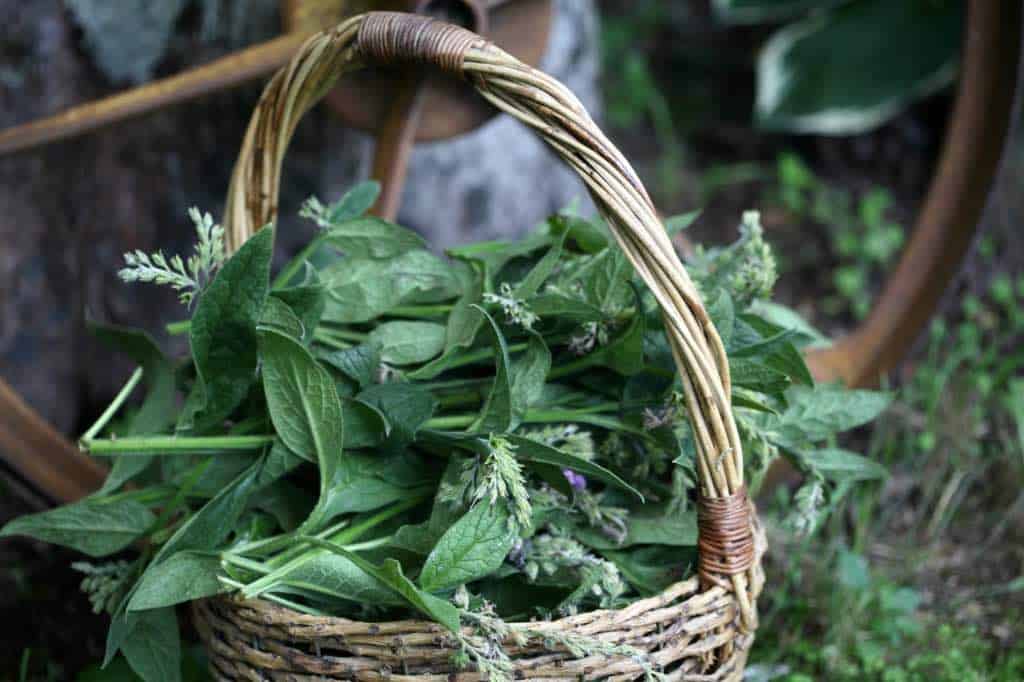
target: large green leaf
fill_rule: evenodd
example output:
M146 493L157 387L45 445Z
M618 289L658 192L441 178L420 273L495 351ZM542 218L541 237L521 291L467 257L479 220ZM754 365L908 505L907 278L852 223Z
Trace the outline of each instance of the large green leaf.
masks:
M874 480L887 477L888 473L882 465L861 455L839 448L827 448L823 449L800 453L800 459L811 469L819 473L828 479L842 482L847 481Z
M380 356L383 361L397 366L422 363L432 359L441 353L445 345L446 327L434 322L400 320L381 324L372 331L369 337L369 342L380 349Z
M184 551L173 555L143 575L134 591L127 608L131 611L153 609L172 605L217 594L224 589L217 577L220 569L220 561L216 554L188 551Z
M509 370L510 363L508 349L504 336L494 319L481 308L480 312L488 323L484 327L490 332L495 358L495 377L478 419L473 424L471 431L501 433L510 429L513 422L513 401Z
M316 463L320 474L320 498L307 522L312 527L330 518L339 489L353 478L352 467L343 452L343 407L332 377L310 354L308 350L291 338L270 330L261 330L259 337L264 390L271 419L277 434L289 450Z
M0 530L0 536L23 535L74 549L94 557L106 556L126 547L139 537L152 525L156 518L144 505L132 500L106 501L101 498L86 498L75 503L38 513L16 517Z
M425 589L433 592L459 586L491 574L501 565L516 539L517 535L509 521L508 512L503 505L479 503L468 512L445 532L427 558L419 578L420 585Z
M305 590L362 604L369 604L394 606L403 604L404 600L400 599L384 584L374 577L368 574L347 558L338 554L326 552L318 552L309 556L308 560L298 564L281 575L279 580L280 584ZM267 593L275 593L275 587L269 587Z
M376 217L366 216L348 220L332 226L325 235L326 240L332 245L353 257L381 259L391 258L410 251L423 249L427 246L422 237L407 229Z
M522 420L527 410L541 399L546 379L552 364L551 354L541 335L530 332L527 349L512 361L510 371L511 395L514 420L517 423Z
M826 8L837 4L846 0L713 0L712 4L716 17L725 22L739 24L774 22L800 16L808 10ZM894 0L900 3L904 0Z
M414 608L444 626L453 633L459 633L459 611L449 602L438 598L420 589L403 574L401 563L393 559L387 559L378 567L357 554L337 545L314 538L306 538L311 543L329 550L348 559L366 573L377 579Z
M268 293L270 267L274 237L273 228L268 227L258 231L226 262L200 297L190 328L190 341L197 374L196 383L179 420L180 429L202 431L221 423L244 399L256 376L257 352L256 325Z
M177 619L173 608L168 607L134 613L131 630L122 642L120 648L132 669L137 674L146 682L178 682L181 677L181 645Z
M757 123L766 129L819 134L856 134L871 130L901 111L913 99L933 92L949 84L955 75L958 50L963 34L963 3L958 0L857 0L780 29L764 47L758 63Z
M327 299L323 319L338 323L349 323L369 321L414 298L419 301L454 299L460 292L459 282L450 265L431 253L423 250L414 250L386 260L349 258L341 259L322 272Z

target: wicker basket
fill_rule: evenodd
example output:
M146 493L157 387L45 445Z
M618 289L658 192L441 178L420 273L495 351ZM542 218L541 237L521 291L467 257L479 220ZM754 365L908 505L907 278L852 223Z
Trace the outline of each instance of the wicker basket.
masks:
M394 13L372 13L358 16L310 39L287 67L276 74L264 92L248 128L231 183L225 225L230 249L235 249L257 230L275 219L282 157L300 117L332 87L341 74L375 63L426 63L469 80L486 100L533 129L582 177L617 241L660 304L679 371L697 447L700 484L698 576L621 609L595 611L555 621L513 625L552 636L531 638L527 644L506 643L519 680L630 680L642 678L652 665L670 680L740 680L756 626L756 600L763 583L759 562L765 546L743 484L742 449L731 410L728 362L720 340L645 191L630 165L604 136L574 96L556 80L529 67L472 32L420 16ZM218 679L279 680L482 680L481 674L452 668L453 643L441 626L429 621L365 622L305 615L267 602L220 597L192 604L196 625L209 651L212 671ZM642 662L635 656L589 656L578 659L563 643L576 635L629 645L648 654Z

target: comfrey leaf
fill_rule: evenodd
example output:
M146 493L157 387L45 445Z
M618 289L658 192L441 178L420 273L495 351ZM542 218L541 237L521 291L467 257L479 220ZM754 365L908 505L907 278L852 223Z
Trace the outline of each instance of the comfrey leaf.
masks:
M203 431L222 422L243 400L256 377L257 351L256 324L267 296L274 235L273 228L268 227L258 231L225 263L199 300L190 328L190 342L197 375L196 383L179 420L179 430Z
M499 327L490 315L478 308L487 323L485 327L490 332L495 358L495 377L479 417L470 428L471 432L502 433L511 429L514 420L512 391L509 374L510 363L507 343Z
M502 505L485 504L476 505L445 532L427 558L419 577L419 583L425 589L433 592L462 585L491 574L501 565L516 539L517 535L509 522L508 513Z
M214 595L225 589L218 579L220 560L216 554L191 551L183 551L174 555L145 573L134 591L127 608L130 612L163 607Z
M78 502L51 510L15 518L0 530L0 536L22 535L71 548L94 557L103 557L125 548L144 533L157 519L145 506L133 500L107 501L101 498L87 498Z
M375 203L380 193L381 188L379 183L371 180L357 184L344 194L341 199L329 206L323 205L317 197L310 197L303 205L300 210L300 216L315 221L320 228L328 229L338 224L355 219L365 214Z

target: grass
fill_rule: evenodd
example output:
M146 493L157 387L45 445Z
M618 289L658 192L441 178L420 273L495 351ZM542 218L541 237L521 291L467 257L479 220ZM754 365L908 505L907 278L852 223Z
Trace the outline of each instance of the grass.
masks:
M783 508L789 492L780 488L768 506L770 554L768 592L762 600L762 622L752 659L756 664L749 679L800 682L807 680L880 680L885 682L1006 681L1024 679L1024 485L1024 278L996 275L984 298L967 297L954 319L934 321L921 359L907 371L892 408L871 431L860 434L863 447L892 471L885 483L863 487L836 505L827 524L811 537L795 536L771 509Z

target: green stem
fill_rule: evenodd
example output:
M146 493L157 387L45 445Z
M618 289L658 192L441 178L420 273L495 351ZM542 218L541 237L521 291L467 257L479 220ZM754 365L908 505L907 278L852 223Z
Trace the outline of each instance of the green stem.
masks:
M317 328L314 333L314 340L324 345L337 350L344 350L349 348L353 345L347 342L337 339L327 331L321 328Z
M397 306L387 311L388 316L417 318L442 316L450 313L454 306L450 304L425 305Z
M452 393L445 395L438 396L438 405L444 408L449 408L477 404L481 402L482 396L481 391L461 391L463 392Z
M439 430L449 430L457 428L462 428L470 426L479 416L475 414L469 415L453 415L437 417L428 420L423 424L423 428Z
M618 411L620 404L611 402L587 407L560 410L554 409L535 409L527 410L523 417L523 423L536 423L573 422L580 416L605 413ZM475 414L459 414L436 417L428 420L423 424L423 428L438 430L447 430L466 427L478 419L479 415Z
M86 431L81 440L84 442L93 439L109 422L121 407L141 380L143 375L143 370L140 366L134 372L119 392L93 425Z
M325 237L325 233L320 233L304 247L302 251L293 258L278 275L274 280L272 285L272 289L278 289L286 286L292 278L309 258L313 253L323 242Z
M268 560L268 565L275 566L275 570L244 587L242 591L245 598L254 598L272 587L275 582L285 575L321 554L324 550L312 549L303 543L277 557ZM423 502L429 495L413 495L412 497L382 511L362 522L343 530L328 541L344 546L351 544L362 535L376 526L405 511ZM297 556L293 556L296 550L303 552Z
M337 340L353 341L361 343L366 341L370 335L365 333L353 331L345 328L331 326L321 330L322 332Z
M82 440L82 447L88 452L96 456L106 456L126 454L133 455L151 455L196 454L254 450L272 443L276 437L272 435L239 435L234 436L179 437L175 436L156 436Z
M273 595L266 595L262 598L274 602L292 610L314 616L329 616L326 612L286 599ZM225 576L218 576L218 580L223 584L238 590L243 590L246 585Z

